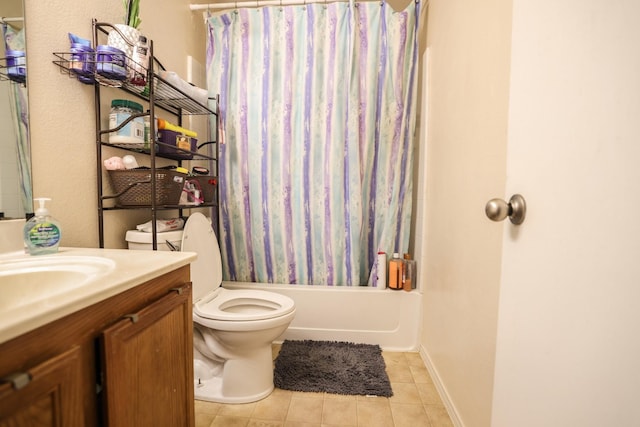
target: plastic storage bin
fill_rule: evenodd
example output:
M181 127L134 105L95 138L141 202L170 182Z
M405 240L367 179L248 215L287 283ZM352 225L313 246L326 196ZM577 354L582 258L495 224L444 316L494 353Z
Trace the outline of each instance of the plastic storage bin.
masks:
M122 128L115 132L109 133L109 143L116 145L124 145L128 147L139 148L143 148L145 141L145 122L143 116L135 118L129 122ZM137 102L121 99L114 99L111 103L111 108L109 118L109 125L110 129L114 129L122 124L133 115L143 113L143 106Z
M71 43L71 56L69 66L71 71L79 76L88 77L93 77L95 69L95 50L88 46L78 43Z
M127 230L125 237L129 249L134 250L152 250L152 233L135 230ZM183 230L172 230L174 231L161 232L157 233L157 250L166 251L172 250L169 245L171 245L180 251Z
M16 82L21 83L25 83L27 74L25 52L16 50L6 50L6 58L7 74L10 80Z
M157 149L156 153L168 158L179 160L189 160L193 158L193 153L197 151L197 139L182 134L171 130L163 129L159 129L157 132L158 138L156 139L163 144L157 144L158 149ZM176 149L177 148L190 151L191 153L184 152Z
M126 63L126 58L123 51L114 47L106 45L99 45L96 49L96 73L108 79L117 80L125 80L127 76Z
M191 180L195 180L197 181L202 192L202 196L204 203L210 203L214 201L215 191L217 184L217 179L215 176L203 175L198 175L194 176L190 176L186 179Z

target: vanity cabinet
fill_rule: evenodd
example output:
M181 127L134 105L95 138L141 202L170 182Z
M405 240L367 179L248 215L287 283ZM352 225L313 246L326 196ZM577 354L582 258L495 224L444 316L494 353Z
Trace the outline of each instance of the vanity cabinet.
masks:
M189 281L189 266L187 265L142 284L0 345L0 427L83 426L194 426L193 367L191 285Z
M193 380L184 381L192 376L190 368L193 364L192 331L187 332L187 325L191 324L191 298L190 287L177 292L171 292L155 303L144 308L138 313L129 318L122 319L104 331L102 341L104 385L107 425L116 427L165 425L170 426L190 425L186 421L192 416L194 396L193 389Z
M82 426L84 422L81 391L82 372L80 368L81 348L76 346L66 352L45 361L24 372L16 373L11 380L4 383L0 386L0 426L4 427L19 426Z

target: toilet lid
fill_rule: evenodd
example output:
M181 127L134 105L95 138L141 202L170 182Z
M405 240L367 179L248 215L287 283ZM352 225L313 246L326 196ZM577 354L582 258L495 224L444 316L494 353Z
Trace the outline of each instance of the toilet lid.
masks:
M194 304L194 313L203 318L224 321L252 321L276 318L288 314L294 310L295 306L294 301L287 296L273 292L247 289L237 290L229 290L220 288L212 292Z
M214 289L220 287L222 280L222 267L220 250L216 236L208 219L201 213L192 213L186 222L183 233L181 245L181 251L198 253L197 259L191 263L191 279L193 286L193 301L196 301L206 295Z

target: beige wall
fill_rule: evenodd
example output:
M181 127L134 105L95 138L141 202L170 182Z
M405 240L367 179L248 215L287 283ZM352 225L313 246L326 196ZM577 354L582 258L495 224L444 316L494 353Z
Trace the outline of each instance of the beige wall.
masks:
M98 245L97 222L94 93L93 87L85 85L60 73L60 69L51 62L55 59L51 53L68 51L68 31L86 38L91 38L92 18L111 23L122 23L123 8L121 0L53 1L26 0L27 34L29 69L29 85L34 197L52 197L51 212L63 225L62 245L94 247ZM154 41L155 53L166 68L186 77L186 55L192 55L204 65L204 28L202 14L189 11L190 0L163 1L141 0L141 31ZM150 219L148 211L115 211L105 213L106 247L124 247L124 231ZM103 90L103 117L108 111L110 99L123 96L121 91ZM120 150L112 154L124 155Z
M426 137L421 140L422 149L427 144L426 189L422 195L421 215L424 250L421 257L424 316L421 346L445 391L458 419L467 427L490 425L501 264L502 224L490 222L484 215L484 205L491 198L504 196L506 176L506 157L510 48L511 2L502 0L475 1L469 0L430 0L427 34L429 83L428 119Z

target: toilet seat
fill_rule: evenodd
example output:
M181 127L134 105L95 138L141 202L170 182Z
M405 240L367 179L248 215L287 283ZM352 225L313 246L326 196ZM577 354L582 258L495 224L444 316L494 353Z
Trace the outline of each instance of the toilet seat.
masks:
M193 252L198 255L195 261L192 262L190 268L192 285L192 295L194 303L220 287L222 280L222 263L220 251L217 239L209 221L203 214L198 212L192 214L186 222L183 232L181 244L181 251L186 252Z
M200 213L194 213L187 220L183 232L181 244L181 250L187 252L194 252L198 254L198 258L191 264L191 275L193 294L193 307L194 317L216 321L243 322L276 319L291 313L295 310L294 302L291 298L277 293L259 290L228 290L221 288L222 276L222 265L221 256L217 239L208 219Z
M229 321L255 321L276 318L291 313L295 309L293 300L283 295L275 293L259 290L236 290L230 291L223 289L217 289L199 300L194 305L194 313L203 318L212 320Z

